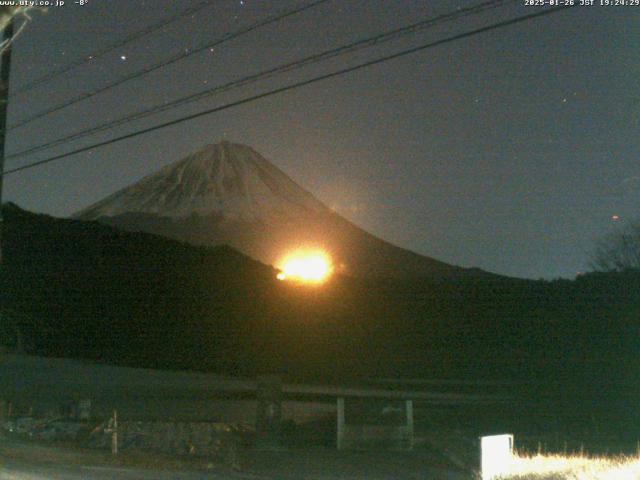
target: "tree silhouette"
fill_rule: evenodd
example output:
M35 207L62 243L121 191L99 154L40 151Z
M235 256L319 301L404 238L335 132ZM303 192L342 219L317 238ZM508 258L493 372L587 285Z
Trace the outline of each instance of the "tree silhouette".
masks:
M596 247L591 264L594 269L598 271L608 272L619 271L640 270L640 223L636 223L626 227L620 231L606 237L599 241Z

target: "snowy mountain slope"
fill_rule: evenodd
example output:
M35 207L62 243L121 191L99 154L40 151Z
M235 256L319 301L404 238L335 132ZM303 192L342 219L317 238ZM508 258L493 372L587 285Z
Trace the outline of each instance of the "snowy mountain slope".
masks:
M77 218L92 219L111 217L127 213L149 214L178 219L196 215L203 216L216 214L228 219L247 221L268 221L286 218L293 219L307 213L329 213L328 209L308 192L300 187L282 172L252 149L242 145L223 142L214 145L210 145L178 162L169 165L155 173L76 214Z
M326 250L331 256L338 271L344 274L362 277L411 277L420 276L444 278L486 275L481 270L456 267L392 245L362 230L331 210L249 146L222 142L207 147L161 170L77 213L74 217L83 220L95 220L127 230L150 232L200 245L228 244L246 254L265 263L277 265L279 260L290 251L301 247Z

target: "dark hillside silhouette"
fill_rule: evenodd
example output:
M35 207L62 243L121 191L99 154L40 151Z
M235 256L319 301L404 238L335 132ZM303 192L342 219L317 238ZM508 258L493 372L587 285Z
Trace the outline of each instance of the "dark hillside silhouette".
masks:
M386 377L492 379L517 383L513 391L535 406L551 399L568 413L635 415L638 395L637 356L640 345L640 276L632 273L589 274L572 281L541 282L499 278L458 281L375 281L336 276L321 287L301 287L278 281L274 270L227 247L195 247L154 235L125 232L93 222L57 219L24 211L13 205L6 205L5 260L2 276L4 326L0 332L6 345L16 345L16 325L28 353L89 359L135 366L209 371L250 377L262 373L278 373L294 381L353 382L363 378Z

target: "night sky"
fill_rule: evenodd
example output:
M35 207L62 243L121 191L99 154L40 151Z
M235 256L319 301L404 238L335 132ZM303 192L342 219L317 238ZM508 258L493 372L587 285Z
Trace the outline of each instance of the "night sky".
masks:
M359 71L194 120L6 177L4 198L32 211L64 217L196 150L223 139L250 145L324 202L361 227L397 245L457 265L474 266L502 274L531 278L571 277L586 270L595 240L640 217L640 6L597 6L575 8L417 53ZM385 0L334 0L189 58L9 132L8 154L216 85L355 40L479 2ZM218 0L194 15L22 94L10 96L9 124L181 52L218 39L224 34L308 1ZM14 45L11 86L13 92L27 82L114 43L197 2L165 0L89 0L86 6L69 5L36 14ZM349 65L516 16L541 10L522 1L385 44L216 96L39 154L7 160L7 169Z

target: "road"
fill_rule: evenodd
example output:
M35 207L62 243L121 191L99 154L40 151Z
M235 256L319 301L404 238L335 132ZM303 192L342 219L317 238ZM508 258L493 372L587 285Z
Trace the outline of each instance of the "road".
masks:
M89 479L102 480L205 480L250 480L267 479L263 477L231 473L225 474L214 472L162 471L158 470L140 469L125 467L103 466L64 465L56 464L46 465L14 461L4 459L0 468L0 480L85 480Z
M207 469L206 461L190 464L186 462L180 463L167 463L167 457L157 457L149 454L144 457L118 457L118 463L112 464L114 458L103 452L96 452L83 449L63 447L31 442L0 434L0 480L157 480L181 479L188 480L268 480L268 477L235 472L218 464L210 464L211 469ZM126 464L136 459L145 463Z
M288 449L276 451L251 450L244 453L242 460L242 471L234 471L221 464L207 463L207 459L182 459L145 453L136 455L124 454L115 459L105 452L35 443L0 435L0 480L204 480L351 480L365 478L369 480L424 480L469 480L471 475L455 471L429 457L426 451L400 452L379 451L339 452L334 449L320 448Z

